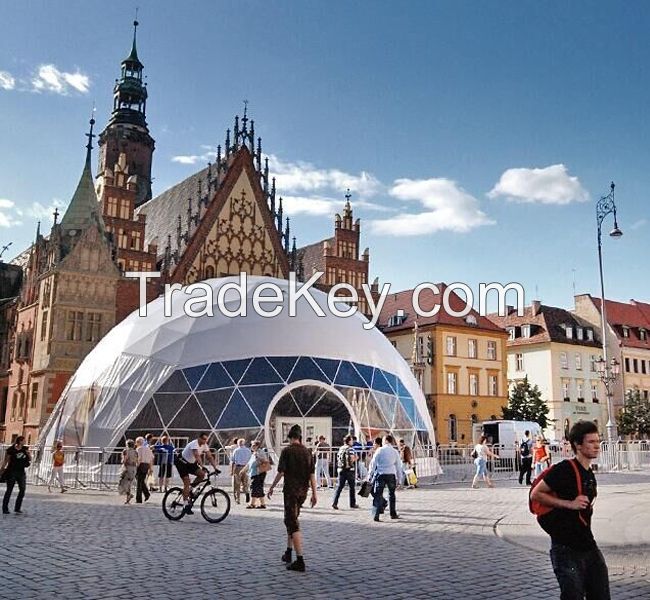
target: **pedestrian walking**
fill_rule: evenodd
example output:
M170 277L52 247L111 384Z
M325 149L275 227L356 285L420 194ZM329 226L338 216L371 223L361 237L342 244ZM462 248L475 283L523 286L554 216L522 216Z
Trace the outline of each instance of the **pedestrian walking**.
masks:
M129 504L133 496L132 491L132 485L135 478L138 462L138 454L135 448L135 442L130 438L126 443L126 447L122 453L122 468L118 485L118 494L126 496L124 504Z
M153 468L154 455L151 449L143 437L138 437L135 442L137 455L136 486L136 503L143 503L143 497L145 502L149 500L150 496L150 491L146 483L148 475L152 472Z
M329 472L329 459L331 452L331 448L327 442L325 436L320 435L316 444L315 450L316 466L316 474L317 488L324 487L331 488L331 482ZM325 486L323 486L323 481L325 481Z
M482 477L488 487L493 488L494 486L488 473L487 464L488 457L496 459L500 458L487 446L487 437L482 435L478 444L476 444L472 453L476 470L471 487L475 489L478 488L478 483L479 477Z
M284 521L287 532L287 547L285 552L282 556L282 562L289 563L286 568L292 571L305 572L305 567L303 552L303 542L299 522L300 510L306 499L308 489L311 488L311 495L310 504L313 508L317 502L317 496L313 454L302 443L302 431L299 425L293 425L288 433L289 445L282 450L279 460L277 474L267 494L270 500L274 490L279 481L284 477L283 493L284 497ZM292 550L296 551L296 560L292 562Z
M162 491L167 492L169 482L172 476L172 467L174 463L174 458L175 448L168 435L164 434L155 445L154 448L158 456L159 468L158 479L159 489Z
M519 480L519 484L522 485L525 478L526 485L531 485L532 462L533 458L532 454L533 442L529 430L524 431L524 438L520 441L519 448L520 461Z
M536 437L535 445L533 449L533 454L532 463L534 471L534 477L537 478L550 463L550 455L547 447L544 442L544 439L541 435Z
M256 440L251 443L251 457L248 464L248 475L250 479L250 487L251 499L247 507L251 509L255 508L266 509L265 501L264 484L267 472L271 469L270 457L266 448L262 448L260 442Z
M569 441L576 458L564 460L556 464L538 481L534 482L530 500L552 509L538 517L538 521L551 538L550 558L561 591L561 600L610 600L608 570L603 556L596 543L591 528L593 505L597 495L597 482L590 464L599 456L600 440L597 425L590 421L577 421L570 430Z
M2 480L6 482L6 488L2 504L3 514L9 514L9 504L13 489L17 483L19 489L14 506L14 512L17 514L22 514L22 504L26 490L26 470L31 463L31 455L29 449L24 443L24 436L18 436L13 444L6 450L6 454L4 462L0 471L2 474Z
M399 450L404 476L403 485L410 489L417 487L418 486L411 481L417 481L417 477L415 471L415 463L412 450L406 443L404 439L399 439Z
M354 509L359 508L356 502L355 479L355 467L358 456L353 449L353 436L349 434L344 437L344 443L339 449L337 454L338 482L333 501L332 508L338 511L338 502L342 491L346 484L349 486L349 492L350 508Z
M245 440L241 438L237 440L237 447L233 450L231 464L231 472L233 483L233 493L236 504L240 504L240 498L242 491L245 495L246 503L250 502L248 470L248 463L251 457L251 450L245 444Z
M63 450L63 442L58 441L52 451L52 466L50 476L48 482L48 492L51 492L51 487L54 483L55 479L59 482L61 493L67 492L64 483L64 470L65 454Z
M402 480L404 476L399 452L394 447L394 437L389 434L383 438L381 447L374 452L369 469L369 473L373 486L373 515L374 521L380 521L380 516L385 510L384 488L388 488L389 499L388 504L391 519L399 519L396 509L396 496L395 492L398 482Z

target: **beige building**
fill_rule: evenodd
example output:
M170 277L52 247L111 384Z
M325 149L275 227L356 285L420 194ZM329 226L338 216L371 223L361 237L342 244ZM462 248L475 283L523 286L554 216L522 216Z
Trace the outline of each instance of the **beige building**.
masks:
M650 397L650 304L633 300L628 303L606 300L606 336L609 358L616 358L621 364L621 375L614 389L613 401L615 411L623 406L625 395L632 390L639 390L646 399ZM599 329L601 324L601 300L588 294L575 296L575 313Z
M527 377L530 383L539 387L543 400L548 404L550 425L545 431L547 439L560 440L566 437L572 425L579 420L594 420L603 434L607 418L605 393L594 363L601 355L598 329L588 322L563 309L544 305L534 300L521 317L512 309L504 318L494 314L488 316L494 323L504 328L508 334L507 349L508 381L511 386Z
M425 394L434 425L437 441L442 444L467 444L472 442L472 424L501 417L503 408L507 402L506 357L506 334L504 330L472 309L465 317L454 317L443 310L441 296L447 287L439 283L440 296L426 291L420 295L420 305L424 311L430 311L437 303L441 308L437 315L423 318L416 314L412 304L412 289L388 296L381 313L379 324L384 333L410 365ZM455 294L450 294L453 311L460 311L465 303Z

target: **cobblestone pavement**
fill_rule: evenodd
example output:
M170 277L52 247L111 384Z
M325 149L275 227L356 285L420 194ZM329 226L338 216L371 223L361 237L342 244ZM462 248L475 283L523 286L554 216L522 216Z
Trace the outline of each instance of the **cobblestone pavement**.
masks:
M129 599L138 597L191 599L216 598L337 598L490 599L558 598L559 594L548 556L548 539L526 512L527 490L506 482L496 489L438 486L398 492L399 521L371 522L368 510L346 509L347 495L340 503L341 511L331 511L331 490L321 492L317 508L303 511L307 573L287 573L279 559L285 547L281 495L275 496L268 511L248 511L237 505L223 523L211 526L198 513L174 524L165 519L160 508L162 494L154 494L149 504L124 507L117 495L93 493L47 494L46 490L29 487L24 507L26 515L6 515L0 521L0 599ZM609 560L613 599L650 598L650 476L599 476L596 533ZM361 506L367 508L370 501L360 498Z

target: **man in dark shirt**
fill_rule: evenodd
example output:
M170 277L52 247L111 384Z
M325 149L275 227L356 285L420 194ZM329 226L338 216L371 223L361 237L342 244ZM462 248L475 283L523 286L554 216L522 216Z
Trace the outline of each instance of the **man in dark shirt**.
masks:
M596 480L590 463L597 458L600 448L600 440L597 427L592 421L579 421L571 428L569 440L576 457L573 461L579 476L569 460L562 461L553 467L540 483L536 485L531 494L532 499L554 509L539 518L540 524L551 537L551 562L561 590L561 600L610 600L608 572L604 558L596 543L591 530L591 519L593 512L593 503L597 495Z
M19 488L19 492L16 499L14 507L15 514L22 514L21 506L25 494L26 482L26 476L25 471L31 461L31 456L28 449L24 444L24 436L19 436L13 445L7 449L4 463L0 471L3 472L7 487L4 495L2 504L3 514L9 514L9 501L15 485L17 483Z
M288 434L289 445L282 450L278 464L278 472L268 492L269 500L276 485L284 477L283 493L284 497L284 521L287 531L287 548L282 557L282 561L288 563L287 570L305 572L305 565L303 555L302 537L298 520L301 508L307 498L307 491L311 486L311 507L315 506L317 502L314 458L312 452L302 444L302 432L299 425L293 425ZM296 552L296 560L291 562L293 548Z

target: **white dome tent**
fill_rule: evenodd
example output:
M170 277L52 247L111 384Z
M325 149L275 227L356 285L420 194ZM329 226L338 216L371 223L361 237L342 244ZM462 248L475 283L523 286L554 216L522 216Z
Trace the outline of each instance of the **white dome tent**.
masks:
M140 317L137 311L111 330L84 360L67 385L40 438L47 447L60 439L65 445L110 448L122 446L126 438L150 432L156 434L165 432L178 441L192 439L200 431L209 432L212 446L220 448L236 436L260 440L277 451L284 442L286 430L294 423L302 424L305 438L323 434L335 446L349 430L365 441L389 430L415 448L435 444L433 428L424 397L406 362L378 329L364 330L365 318L358 314L343 319L328 311L326 294L312 288L311 294L327 316L319 317L305 299L298 300L296 316L288 316L289 282L285 280L248 276L245 300L247 316L228 317L221 313L217 304L218 292L224 285L240 282L237 276L204 281L212 290L213 316L190 317L182 309L189 296L181 290L172 296L170 316L165 316L162 296L147 305L147 317ZM282 312L272 318L256 314L252 300L255 287L271 283L283 290ZM231 289L225 292L225 307L234 311L240 304L240 295Z

